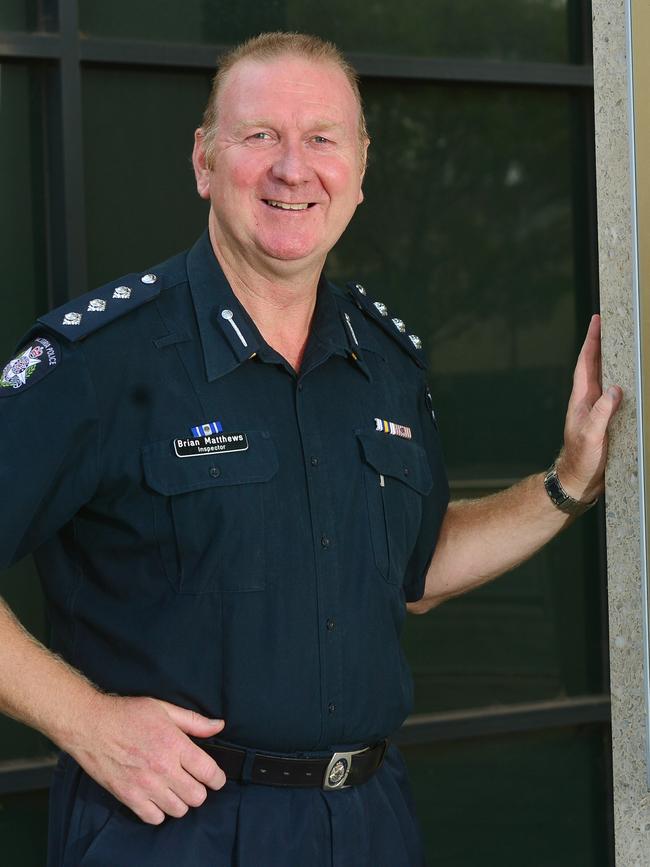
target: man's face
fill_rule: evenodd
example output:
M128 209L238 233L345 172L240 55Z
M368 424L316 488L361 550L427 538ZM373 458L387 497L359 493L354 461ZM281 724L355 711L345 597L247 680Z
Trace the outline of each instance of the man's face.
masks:
M362 162L358 136L359 108L344 74L334 65L288 56L269 62L242 61L229 72L219 96L218 125L214 143L212 169L206 167L199 136L194 156L199 195L211 199L213 227L218 246L246 259L247 263L285 272L297 272L303 267L319 266L342 233L361 200Z

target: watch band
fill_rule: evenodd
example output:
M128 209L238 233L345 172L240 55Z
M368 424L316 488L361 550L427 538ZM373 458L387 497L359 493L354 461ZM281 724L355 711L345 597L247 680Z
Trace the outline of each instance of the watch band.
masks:
M558 477L555 461L546 474L544 481L544 485L547 493L556 507L568 515L579 516L592 507L597 503L598 497L590 502L586 502L578 500L572 497L564 490Z

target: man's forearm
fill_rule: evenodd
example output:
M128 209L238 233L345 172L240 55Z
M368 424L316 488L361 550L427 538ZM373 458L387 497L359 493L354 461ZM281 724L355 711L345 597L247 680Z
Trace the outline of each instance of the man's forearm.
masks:
M89 713L93 702L99 691L84 676L46 648L25 630L4 601L0 597L0 711L40 731L64 749L69 748L75 739L81 715Z
M408 605L409 610L415 613L423 613L447 599L464 593L485 583L525 561L572 521L571 517L561 511L552 503L543 485L544 474L540 473L526 478L507 490L476 500L455 502L450 505L442 525L434 556L427 574L424 596L420 601Z

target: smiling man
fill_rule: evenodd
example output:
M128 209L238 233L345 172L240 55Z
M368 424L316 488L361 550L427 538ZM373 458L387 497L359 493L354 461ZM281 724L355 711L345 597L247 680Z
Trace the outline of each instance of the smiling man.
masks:
M11 490L11 511L3 520L0 561L5 566L33 551L43 581L52 626L51 651L32 640L6 607L0 608L0 708L48 735L62 750L52 787L49 867L319 867L414 867L425 863L403 761L388 739L411 709L411 679L399 645L405 611L422 612L494 577L532 554L596 499L603 488L607 427L621 400L620 388L600 389L598 319L593 320L576 369L562 453L550 473L534 475L499 496L448 506L448 488L425 374L426 354L418 337L357 282L340 291L323 277L324 261L361 202L368 139L355 75L334 47L310 36L267 33L235 49L221 64L192 154L198 194L210 203L208 229L192 249L144 272L128 274L43 316L2 371L0 407L4 490ZM35 450L24 434L48 416L48 449ZM39 482L39 497L23 481L26 473Z

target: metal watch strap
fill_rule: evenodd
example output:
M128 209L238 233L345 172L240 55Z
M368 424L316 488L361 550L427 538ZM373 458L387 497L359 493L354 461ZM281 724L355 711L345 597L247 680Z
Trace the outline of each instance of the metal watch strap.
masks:
M544 481L544 485L547 493L556 507L568 515L579 516L596 504L597 498L590 502L586 502L578 500L572 497L564 490L558 477L555 461L546 474Z

